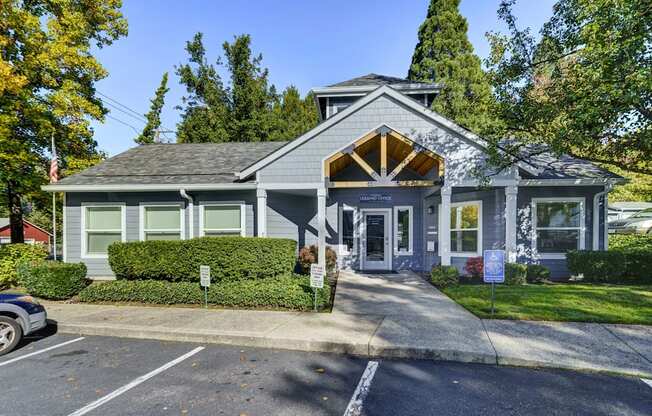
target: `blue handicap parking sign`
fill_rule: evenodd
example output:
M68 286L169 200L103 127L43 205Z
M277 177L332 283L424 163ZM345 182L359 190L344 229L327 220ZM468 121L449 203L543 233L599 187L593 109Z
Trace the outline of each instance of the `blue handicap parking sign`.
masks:
M484 276L484 282L489 283L504 283L505 261L505 250L484 250L483 262Z

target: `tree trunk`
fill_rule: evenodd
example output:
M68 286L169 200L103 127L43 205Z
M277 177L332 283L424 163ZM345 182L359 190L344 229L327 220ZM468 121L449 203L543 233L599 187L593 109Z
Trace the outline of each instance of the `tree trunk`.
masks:
M20 195L14 191L15 187L15 183L12 181L7 182L7 200L10 212L9 214L9 218L11 234L11 243L24 243L23 213Z

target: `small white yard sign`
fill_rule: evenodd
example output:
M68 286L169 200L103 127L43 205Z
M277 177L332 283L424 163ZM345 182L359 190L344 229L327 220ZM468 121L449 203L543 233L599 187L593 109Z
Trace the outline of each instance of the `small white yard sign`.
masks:
M205 265L200 265L200 285L203 287L210 287L211 282L210 267L211 266Z
M325 271L323 266L316 264L311 264L310 279L311 287L316 288L323 288L324 282Z

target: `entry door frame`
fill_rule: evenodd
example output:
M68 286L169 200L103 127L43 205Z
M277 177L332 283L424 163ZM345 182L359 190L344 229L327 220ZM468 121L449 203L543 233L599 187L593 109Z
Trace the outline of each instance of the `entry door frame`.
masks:
M393 235L392 216L393 208L362 208L360 211L360 227L359 252L359 263L360 270L365 270L366 248L366 239L367 235L366 224L366 214L383 214L385 217L385 222L386 238L388 239L388 243L385 247L385 255L388 260L388 268L385 270L391 271L393 268ZM386 269L368 269L371 270L384 270Z

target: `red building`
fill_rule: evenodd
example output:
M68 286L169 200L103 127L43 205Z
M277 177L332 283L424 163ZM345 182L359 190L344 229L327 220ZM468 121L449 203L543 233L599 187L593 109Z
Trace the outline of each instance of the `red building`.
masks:
M23 219L24 235L25 243L32 244L38 243L46 245L48 247L48 251L51 249L50 244L51 244L52 234L41 228ZM0 218L0 244L6 244L10 243L11 230L10 229L9 218Z

